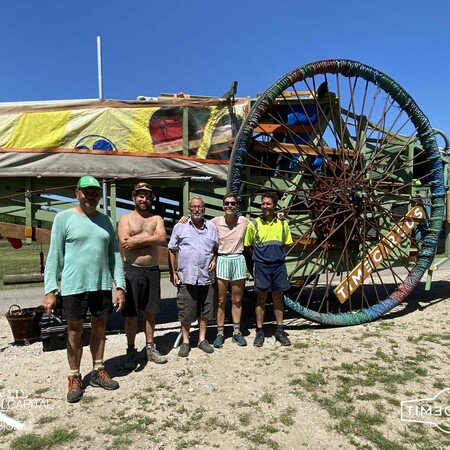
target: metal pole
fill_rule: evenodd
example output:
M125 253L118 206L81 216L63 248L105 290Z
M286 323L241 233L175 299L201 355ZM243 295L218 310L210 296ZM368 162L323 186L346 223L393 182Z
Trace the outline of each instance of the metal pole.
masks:
M102 49L101 36L97 36L97 55L98 77L99 100L103 99L103 80L102 71L103 73L102 66ZM108 202L107 183L105 179L102 180L103 196L103 210L104 214L108 215Z
M108 212L108 194L107 189L108 185L106 179L103 179L102 181L103 193L103 212L105 215L109 215Z
M99 99L103 99L103 82L102 71L103 73L102 66L102 56L101 37L97 35L97 53L98 73L98 81L99 95Z
M175 341L173 348L175 349L179 347L180 345L180 344L182 337L182 332L181 329Z

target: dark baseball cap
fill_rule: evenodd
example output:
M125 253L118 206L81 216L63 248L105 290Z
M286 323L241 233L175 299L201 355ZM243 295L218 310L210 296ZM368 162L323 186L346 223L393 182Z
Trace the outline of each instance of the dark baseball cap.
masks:
M148 183L144 182L138 182L134 188L133 187L133 192L140 191L148 191L152 192L152 188L151 187Z

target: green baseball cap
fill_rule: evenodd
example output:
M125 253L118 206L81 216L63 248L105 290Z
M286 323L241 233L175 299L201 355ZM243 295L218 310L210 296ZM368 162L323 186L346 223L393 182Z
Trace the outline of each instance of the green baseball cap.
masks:
M91 176L84 176L79 179L79 180L77 184L77 189L81 189L91 187L93 187L101 189L101 187L99 181L95 178Z

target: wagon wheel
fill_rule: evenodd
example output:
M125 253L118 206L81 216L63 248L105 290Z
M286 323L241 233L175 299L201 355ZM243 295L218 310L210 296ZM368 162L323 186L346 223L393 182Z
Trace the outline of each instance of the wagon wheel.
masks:
M346 60L324 60L299 67L278 80L257 99L239 132L231 155L228 190L239 193L243 214L257 216L260 210L256 196L267 190L277 191L281 200L278 206L284 211L293 235L294 245L288 249L286 261L292 288L284 297L287 305L309 320L331 325L354 325L374 320L395 307L409 295L433 260L442 226L445 206L445 192L442 162L434 131L426 117L413 100L396 82L380 71L358 62Z

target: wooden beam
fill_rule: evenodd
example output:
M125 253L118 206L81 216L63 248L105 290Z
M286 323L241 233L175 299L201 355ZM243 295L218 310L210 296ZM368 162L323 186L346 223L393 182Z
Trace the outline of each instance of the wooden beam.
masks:
M290 132L298 134L300 133L304 133L308 134L314 131L314 127L309 125L291 125L287 126L279 124L260 124L254 128L254 133L263 133L267 134L272 133L283 133Z
M0 222L0 237L7 237L25 240L29 234L30 228L22 225ZM31 228L31 236L32 241L49 244L51 231L46 229L38 228Z
M335 250L342 249L344 245L342 242L331 241L326 244L321 244L321 241L315 238L298 238L293 234L293 244L289 246L289 251L293 250L302 252L303 251L308 251L316 249L320 245L326 245L327 249L331 250Z
M355 152L352 150L346 150L344 152L335 148L305 145L288 143L266 142L258 141L254 141L253 151L261 153L275 152L278 153L290 153L294 155L309 155L313 156L336 155L344 155L348 157L353 157Z

